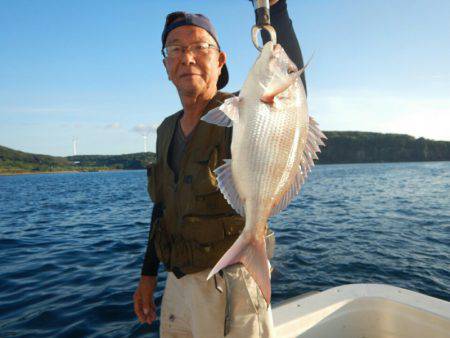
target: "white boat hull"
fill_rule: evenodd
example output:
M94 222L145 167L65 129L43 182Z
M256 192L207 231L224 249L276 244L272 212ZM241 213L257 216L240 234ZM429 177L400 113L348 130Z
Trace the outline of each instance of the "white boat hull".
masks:
M351 284L338 287L303 297L289 300L273 308L273 313L276 337L283 338L299 337L304 338L450 338L450 303L442 300L404 289L387 285L377 284Z

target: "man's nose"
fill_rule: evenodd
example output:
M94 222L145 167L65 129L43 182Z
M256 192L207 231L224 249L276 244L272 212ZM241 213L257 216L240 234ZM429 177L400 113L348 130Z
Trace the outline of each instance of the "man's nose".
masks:
M195 58L194 53L192 53L190 49L185 49L187 50L184 50L181 56L181 62L184 64L191 64L195 63Z

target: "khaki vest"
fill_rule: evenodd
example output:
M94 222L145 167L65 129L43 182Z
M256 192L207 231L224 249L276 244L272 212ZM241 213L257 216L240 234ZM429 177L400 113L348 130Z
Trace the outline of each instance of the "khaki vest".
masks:
M243 218L234 211L224 198L218 187L216 178L213 171L224 163L224 159L230 158L231 128L220 127L203 121L199 122L181 160L178 182L175 182L174 174L168 164L168 151L181 111L166 118L157 130L157 161L150 166L148 181L148 190L153 203L163 203L163 215L154 222L151 233L159 260L164 263L167 270L172 271L176 269L186 274L200 271L214 266L221 257L238 237L244 226L245 222ZM218 92L205 109L204 113L220 105L230 94Z

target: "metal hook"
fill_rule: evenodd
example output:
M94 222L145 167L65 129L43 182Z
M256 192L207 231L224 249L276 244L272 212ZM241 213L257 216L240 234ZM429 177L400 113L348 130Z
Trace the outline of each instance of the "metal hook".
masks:
M258 44L258 33L263 30L266 30L269 34L272 42L275 44L277 43L277 38L275 29L270 25L264 25L260 26L254 25L252 28L252 40L255 47L260 51L262 50L262 45L261 48Z

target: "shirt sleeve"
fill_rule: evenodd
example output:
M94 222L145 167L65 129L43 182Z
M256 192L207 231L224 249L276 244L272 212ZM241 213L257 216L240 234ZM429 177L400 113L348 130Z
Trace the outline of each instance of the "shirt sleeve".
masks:
M296 65L299 69L303 68L304 64L299 42L298 40L288 13L286 0L279 0L277 3L270 7L270 13L271 23L277 34L277 41L284 49L289 57ZM270 35L264 31L262 33L262 38L264 43L270 40ZM306 92L306 85L305 74L303 71L301 78Z
M148 238L147 246L141 271L141 275L146 276L157 276L160 261L159 260L156 253L154 241L151 235L154 222L158 216L161 212L161 204L157 203L159 204L154 204L152 212L151 223L149 231Z

